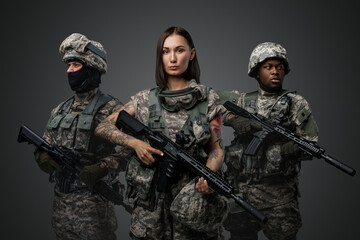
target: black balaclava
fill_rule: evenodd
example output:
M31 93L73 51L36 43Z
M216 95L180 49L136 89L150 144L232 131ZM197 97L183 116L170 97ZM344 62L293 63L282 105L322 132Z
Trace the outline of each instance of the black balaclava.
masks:
M83 65L81 69L75 72L69 72L68 75L68 81L71 88L71 89L77 93L82 93L87 92L94 89L98 87L101 82L101 76L100 72L96 69L92 67L86 66L88 65L84 62L78 59L71 59L67 61L70 62L78 62L82 64Z

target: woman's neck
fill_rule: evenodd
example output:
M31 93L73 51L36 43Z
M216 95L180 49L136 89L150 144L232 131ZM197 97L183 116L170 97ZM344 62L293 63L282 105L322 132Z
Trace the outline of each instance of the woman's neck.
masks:
M188 81L186 79L182 78L173 77L169 76L167 80L167 86L169 90L174 91L184 89L188 87Z

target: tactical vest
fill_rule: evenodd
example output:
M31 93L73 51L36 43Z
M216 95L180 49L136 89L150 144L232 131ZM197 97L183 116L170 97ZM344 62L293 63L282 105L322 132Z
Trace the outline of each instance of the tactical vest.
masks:
M204 146L204 144L199 143L199 135L206 136L210 139L210 133L209 124L206 117L208 105L207 97L206 96L206 100L199 102L191 109L187 110L188 114L188 118L183 126L181 130L189 138L189 142L185 143L184 148L191 154L196 153L196 157L206 160L207 156ZM153 131L157 131L162 132L165 136L170 137L169 134L164 115L163 108L162 108L158 98L159 88L155 88L150 91L149 100L149 112L148 125ZM207 88L207 96L209 92L210 88ZM201 130L194 130L194 126Z
M68 150L73 149L85 153L97 153L104 146L94 146L91 141L93 137L94 125L94 119L96 114L101 107L114 98L98 90L94 97L82 112L78 113L70 113L71 107L74 101L74 96L68 99L60 106L58 111L51 116L46 127L50 132L55 133L56 145L60 146Z
M80 164L87 165L97 163L100 158L104 155L111 153L115 145L109 144L98 138L94 138L94 118L100 108L114 98L102 93L99 89L93 98L82 112L76 113L70 113L71 107L74 101L74 96L69 98L60 106L58 111L53 113L48 122L46 127L53 139L55 145L59 146L65 150L69 150L73 149L81 152L84 158L80 159ZM79 179L71 177L72 181L69 192L86 187ZM59 173L56 170L50 178L61 185L60 180L63 176Z
M269 119L278 121L282 126L290 128L291 123L289 119L288 119L291 103L292 98L295 96L295 91L283 90L283 92L279 95L277 99L268 111L268 113L265 117ZM251 113L255 113L258 111L257 108L258 91L253 91L255 92L246 93L244 96L243 102L244 106L244 109Z
M137 156L132 156L129 162L125 176L128 184L126 195L129 202L143 207L151 211L154 209L156 200L155 193L155 182L156 178L155 175L157 172L155 168L143 165L140 160L138 160ZM189 142L185 143L184 147L188 152L190 154L201 161L205 161L207 155L204 144L201 144L201 141L198 136L201 135L203 141L205 136L210 140L210 133L209 124L207 121L206 117L208 101L206 97L205 101L197 102L192 109L188 110L187 109L188 117L181 130L186 134L189 139ZM153 88L149 94L149 110L148 125L151 130L160 132L170 138L164 114L164 110L162 107L158 98L159 88ZM209 92L210 89L207 89L207 97ZM196 132L194 129L196 127Z
M235 136L235 138L231 143L231 145L226 147L225 152L225 161L228 167L228 177L230 181L238 181L235 179L240 179L240 181L257 181L274 176L285 176L294 173L295 166L284 166L283 162L280 157L276 157L276 155L269 154L269 149L274 145L278 143L277 140L272 139L261 147L257 155L252 157L243 155L246 148L246 145L243 140ZM294 124L290 121L289 116L292 99L295 96L294 91L290 91L284 90L278 97L277 99L267 112L268 113L265 117L278 122L283 126L288 128L293 131L295 130ZM246 110L251 113L257 113L258 111L257 107L258 91L248 93L239 95L239 98L236 102ZM270 152L275 150L271 149Z

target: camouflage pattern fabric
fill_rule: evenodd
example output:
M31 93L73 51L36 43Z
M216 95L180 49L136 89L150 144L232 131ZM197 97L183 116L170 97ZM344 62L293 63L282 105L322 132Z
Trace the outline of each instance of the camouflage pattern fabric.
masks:
M103 200L96 194L92 195L84 183L77 179L74 183L83 185L75 187L83 189L66 194L58 192L57 184L55 186L55 190L52 225L57 235L58 239L116 239L114 232L116 228L116 221L114 209L112 203ZM75 117L67 129L54 128L46 128L43 136L45 140L60 147L65 150L69 150L74 148L90 158L86 157L80 160L80 164L87 165L94 164L100 161L106 162L109 168L109 174L103 180L108 183L112 182L116 182L119 171L124 170L126 165L128 154L122 149L116 153L108 152L99 159L92 156L88 151L88 145L86 144L93 133L90 131L77 131L78 117ZM76 94L69 113L76 115L82 112L93 98L98 89L93 90L85 93ZM93 123L95 127L110 114L119 109L123 105L116 99L112 99L101 107L96 114ZM50 121L56 117L62 103L52 110ZM123 195L124 186L118 183ZM97 141L95 136L91 141ZM53 180L57 183L57 177Z
M106 56L106 52L103 46L98 42L89 39L85 36L79 33L73 33L64 40L61 44L59 48L59 52L64 55L63 57L63 61L66 62L70 59L76 58L81 60L86 63L90 66L100 71L100 73L105 73L107 70ZM105 55L105 59L100 56L96 53L92 51L87 47L90 42L93 45L100 51Z
M173 184L169 193L159 193L154 203L150 203L155 195L155 187L149 187L149 192L145 198L140 198L139 192L129 194L135 197L135 207L132 215L130 231L130 236L134 239L162 239L166 240L173 239L179 240L196 239L223 239L222 228L221 226L212 231L207 233L193 230L184 225L172 217L170 213L170 207L173 200L184 186L190 181L188 173L184 172L182 177L177 183ZM130 103L135 110L135 118L147 125L149 114L149 97L150 89L146 89L131 97ZM169 130L171 140L175 141L175 134L181 130L188 117L186 110L181 109L176 112L168 112L164 109L165 120ZM210 90L208 97L208 103L207 120L211 121L216 115L224 112L224 108L219 103L219 98L215 92ZM188 83L188 86L201 88L200 92L204 95L205 86L195 84L197 83L193 80ZM139 167L127 168L127 175L133 175L132 172L138 172ZM148 207L154 205L153 209ZM146 189L141 186L140 189ZM138 181L135 185L140 183Z
M269 42L265 42L256 46L251 54L249 61L248 70L248 75L251 77L255 77L255 71L258 65L264 61L268 58L278 58L283 59L284 64L285 68L285 74L289 73L290 69L287 56L286 49L279 44L277 43Z
M297 199L295 198L294 200L283 205L278 206L261 210L264 215L268 217L268 221L264 226L256 219L253 216L246 212L241 212L227 215L229 216L224 223L225 228L232 234L230 240L258 240L257 233L262 229L264 234L268 239L275 240L290 240L295 239L298 231L302 225L300 213Z
M222 226L213 227L210 231L198 231L185 225L173 218L170 210L174 198L190 180L188 173L184 173L183 177L175 184L171 187L171 192L167 194L159 193L154 210L152 211L148 210L147 208L137 204L132 213L130 231L130 235L132 239L155 240L191 240L195 239L204 240L224 240L223 231ZM177 209L174 205L173 209Z
M59 192L57 188L55 188L54 195L53 208L52 225L58 240L59 239L68 240L115 240L116 238L115 231L117 227L117 223L113 204L107 201L102 200L97 194L93 194L85 189L66 194Z
M72 121L70 126L65 130L60 132L58 128L54 129L46 128L44 133L43 138L50 143L57 145L66 150L74 148L78 151L86 153L89 147L87 144L90 137L89 131L77 131L76 127L78 122L78 117L75 117ZM75 94L75 99L72 105L69 113L76 115L84 111L86 107L93 98L99 88L97 88L88 92ZM122 105L117 99L113 99L108 102L99 110L95 116L94 123L94 128L104 119L115 111L119 110ZM119 157L125 154L119 153L112 154L108 153L108 154L101 159L101 160L106 162L112 168L109 170L113 170L117 171L120 167L122 163ZM60 107L62 103L52 110L49 122L56 117ZM80 160L82 164L87 165L95 163L94 160L84 158ZM102 140L95 137L94 139L99 143L104 142L106 145L107 143Z
M283 159L280 153L280 147L283 142L279 139L274 139L261 147L258 154L253 157L244 156L244 152L246 145L250 139L243 139L235 138L230 146L226 146L225 161L228 167L227 173L227 177L239 191L245 200L252 204L269 218L269 222L264 226L261 226L253 221L249 222L246 227L241 228L242 224L246 223L245 217L234 217L232 215L247 216L242 210L232 208L231 221L224 225L226 229L232 231L232 239L237 239L236 236L240 234L240 229L247 228L250 235L255 236L258 231L263 227L266 231L267 236L278 235L268 239L287 239L289 232L296 233L301 226L301 220L299 212L297 199L298 195L297 182L297 177L298 173L296 167L299 161L309 159L309 157L303 155L296 159ZM318 131L317 126L313 118L308 102L300 95L293 93L290 94L291 102L287 105L278 100L279 94L273 93L269 93L259 89L256 104L256 112L268 118L273 119L281 112L288 116L287 126L299 135L312 142L316 143L318 139ZM249 111L255 109L249 109L249 104L246 102L245 93L238 93L240 97L237 104ZM279 229L275 226L284 226ZM291 212L289 209L289 203L291 206Z
M181 190L176 196L171 204L170 211L173 218L187 226L189 228L193 230L204 232L213 232L221 227L230 209L230 206L226 198L217 194L218 193L210 194L202 194L196 191L194 187L196 183L195 179L191 181L184 187Z

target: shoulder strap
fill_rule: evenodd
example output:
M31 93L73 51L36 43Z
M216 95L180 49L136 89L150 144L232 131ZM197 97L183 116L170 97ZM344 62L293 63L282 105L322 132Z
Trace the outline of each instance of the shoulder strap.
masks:
M149 113L148 124L149 128L155 131L160 131L165 135L169 137L168 128L167 130L165 119L163 113L163 111L158 99L158 94L160 90L159 88L154 88L150 90L149 97Z
M82 113L82 114L93 115L97 112L98 109L106 103L113 99L113 97L109 95L103 93L99 90L98 90L94 97L84 110Z
M110 95L104 94L99 90L98 91L94 97L81 114L80 113L79 120L77 126L77 128L86 130L90 130L91 129L93 120L96 114L101 107L108 102L114 98Z
M277 103L277 102L281 101L284 105L288 99L291 100L291 98L295 96L296 91L286 90L284 90L283 93L281 93L277 99L273 104L270 109L269 114L270 114ZM289 106L291 103L290 101Z
M64 114L62 113L66 114L69 113L70 110L75 98L74 96L73 96L69 98L65 101L64 102L60 107L57 113L58 114Z
M246 110L252 113L255 113L257 110L257 106L256 106L258 95L258 91L255 91L247 93L244 96L244 106Z

